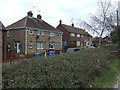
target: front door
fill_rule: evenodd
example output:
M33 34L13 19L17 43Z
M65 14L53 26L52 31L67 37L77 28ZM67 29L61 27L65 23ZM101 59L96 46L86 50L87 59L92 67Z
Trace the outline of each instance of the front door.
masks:
M17 53L20 53L20 43L17 42L16 45Z

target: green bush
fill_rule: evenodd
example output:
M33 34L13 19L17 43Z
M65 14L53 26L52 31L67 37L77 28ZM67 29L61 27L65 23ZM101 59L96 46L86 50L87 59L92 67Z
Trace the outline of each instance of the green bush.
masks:
M103 49L82 49L78 52L68 53L63 53L65 54L50 57L49 55L45 60L44 58L40 59L28 60L19 61L9 65L10 64L4 64L3 67L3 88L85 88L90 86L91 82L105 70L110 68L109 65L109 60L113 58L109 53L105 53Z

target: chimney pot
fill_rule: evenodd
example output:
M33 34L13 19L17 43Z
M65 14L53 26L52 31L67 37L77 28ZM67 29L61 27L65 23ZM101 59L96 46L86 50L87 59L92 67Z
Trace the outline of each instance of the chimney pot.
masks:
M72 22L72 27L74 27L74 24Z
M59 24L62 24L62 20L60 18Z
M42 17L39 13L37 16L38 19L42 19Z
M30 11L26 14L31 17L33 16L33 15L32 11Z

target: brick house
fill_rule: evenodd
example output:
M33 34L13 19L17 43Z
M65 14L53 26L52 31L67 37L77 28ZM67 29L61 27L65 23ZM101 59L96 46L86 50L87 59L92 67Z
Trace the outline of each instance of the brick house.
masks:
M59 31L55 28L47 23L43 20L42 21L42 17L41 15L37 15L37 18L33 17L33 14L30 10L27 14L27 16L16 22L12 24L7 27L8 31L7 36L9 40L8 42L8 46L7 50L9 51L10 49L14 49L14 50L17 56L18 55L32 55L36 53L45 53L47 51L53 50L57 52L61 51L62 47L62 32Z
M63 38L62 39L63 43L62 41L64 47L65 46L71 44L69 43L73 43L77 46L75 47L83 47L90 46L92 43L91 38L92 40L92 37L89 33L82 29L76 27L75 28L73 23L71 26L63 24L62 23L61 19L59 23L60 24L56 27L59 31L63 32Z
M2 60L6 58L6 46L5 48L6 40L6 36L5 38L7 31L6 29L0 20L0 62L1 64Z

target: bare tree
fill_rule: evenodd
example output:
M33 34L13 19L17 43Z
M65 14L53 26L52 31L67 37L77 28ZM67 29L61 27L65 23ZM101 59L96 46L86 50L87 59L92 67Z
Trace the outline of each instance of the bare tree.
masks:
M79 23L83 26L84 26L85 29L88 29L96 33L97 33L97 36L98 34L100 38L99 41L99 48L101 46L101 42L102 38L104 32L109 31L109 32L113 30L115 27L115 10L114 12L115 7L113 10L112 4L112 0L102 0L104 1L100 0L98 2L98 3L99 8L98 13L99 14L91 16L91 21L92 21L89 25L87 22L80 20L81 23Z

